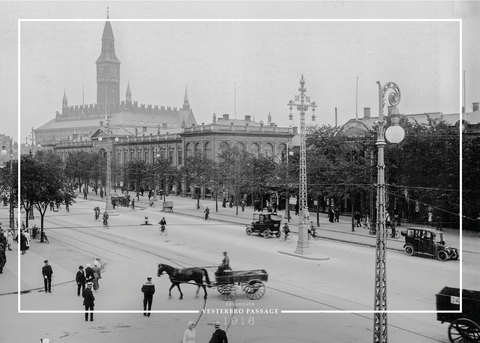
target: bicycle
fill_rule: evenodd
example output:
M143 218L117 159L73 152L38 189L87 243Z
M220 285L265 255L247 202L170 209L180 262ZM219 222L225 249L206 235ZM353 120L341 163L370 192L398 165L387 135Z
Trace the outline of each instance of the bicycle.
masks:
M168 231L165 225L161 225L159 228L159 232L161 236L162 235L168 236Z
M314 230L308 229L308 239L311 240L311 239L315 240L319 240L321 238L316 235L316 230ZM312 233L313 230L313 235Z
M278 241L290 243L292 242L292 238L290 233L286 235L285 232L281 232L278 238L280 240Z

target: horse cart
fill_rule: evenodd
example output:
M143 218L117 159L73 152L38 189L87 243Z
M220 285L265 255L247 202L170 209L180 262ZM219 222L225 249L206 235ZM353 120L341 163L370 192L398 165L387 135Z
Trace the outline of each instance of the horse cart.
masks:
M268 274L264 269L254 270L239 270L235 271L229 270L224 270L221 275L215 274L216 281L211 283L206 269L197 267L185 268L175 268L166 264L159 264L157 274L159 278L164 272L170 277L171 285L169 292L169 297L171 297L171 290L176 286L180 293L180 299L183 299L183 294L180 288L180 284L192 284L198 286L196 295L202 287L204 291L204 299L208 298L206 287L216 287L224 300L234 300L237 287L236 284L242 287L249 299L255 300L259 299L265 294L266 288L264 282L268 282ZM193 283L189 282L193 279Z
M236 291L236 284L242 288L246 294L247 297L252 300L258 300L265 294L266 288L264 282L268 282L268 275L265 269L261 269L257 270L237 270L233 271L229 270L225 270L223 275L216 275L216 280L215 285L225 301L234 300Z
M443 322L449 322L448 336L451 343L480 343L480 291L475 291L463 289L462 292L461 313L460 310L460 289L448 287L444 287L436 296L436 303L437 311L456 311L456 312L441 313L437 312L437 320Z

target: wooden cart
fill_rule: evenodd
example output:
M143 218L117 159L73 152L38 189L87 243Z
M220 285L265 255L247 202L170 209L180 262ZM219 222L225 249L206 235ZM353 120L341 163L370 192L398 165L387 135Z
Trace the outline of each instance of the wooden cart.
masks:
M239 270L235 271L225 270L223 275L220 276L216 275L216 280L215 285L218 291L226 301L235 299L236 284L242 287L248 298L254 300L260 299L265 294L266 288L264 282L268 282L268 275L265 269L261 269L257 270Z
M457 288L444 287L436 296L436 303L437 311L458 311L456 312L449 312L443 313L437 312L437 320L443 322L449 322L448 335L451 343L480 343L480 291L462 289L462 308L460 313L460 290Z

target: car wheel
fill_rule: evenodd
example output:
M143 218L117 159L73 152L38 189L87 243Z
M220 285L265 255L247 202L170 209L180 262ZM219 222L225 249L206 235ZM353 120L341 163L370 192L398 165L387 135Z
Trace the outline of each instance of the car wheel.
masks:
M282 232L278 231L275 233L276 237L280 239L281 237L281 233Z
M448 253L444 250L439 250L441 251L438 251L437 255L437 259L440 261L445 262L449 257Z
M270 236L270 234L268 230L264 230L262 233L263 237L266 239L268 239Z
M404 247L404 251L406 255L411 256L414 254L414 249L412 245L407 245Z
M252 229L249 227L246 228L246 233L247 235L251 235L252 233Z

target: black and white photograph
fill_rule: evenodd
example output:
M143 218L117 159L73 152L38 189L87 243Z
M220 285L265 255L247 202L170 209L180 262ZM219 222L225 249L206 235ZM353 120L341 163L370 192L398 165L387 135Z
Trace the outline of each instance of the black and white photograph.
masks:
M129 342L133 341L278 343L297 342L480 342L480 161L480 110L479 57L480 3L467 1L368 1L324 2L90 1L64 2L2 2L2 89L4 110L0 132L0 309L0 343L33 342Z

